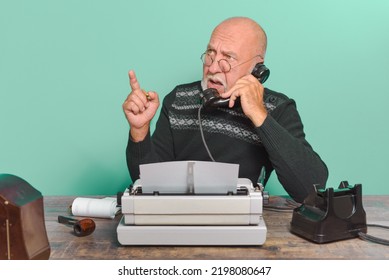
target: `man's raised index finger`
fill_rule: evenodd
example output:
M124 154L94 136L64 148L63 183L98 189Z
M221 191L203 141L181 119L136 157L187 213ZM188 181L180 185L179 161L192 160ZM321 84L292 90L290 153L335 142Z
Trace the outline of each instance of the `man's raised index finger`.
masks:
M138 82L134 71L132 70L130 70L129 73L129 79L131 88L133 91L136 90L140 89L140 86Z

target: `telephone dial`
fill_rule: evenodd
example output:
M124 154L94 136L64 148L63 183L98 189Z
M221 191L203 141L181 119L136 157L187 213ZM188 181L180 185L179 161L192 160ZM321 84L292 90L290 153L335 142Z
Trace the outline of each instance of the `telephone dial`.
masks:
M216 89L212 88L210 88L205 90L200 94L203 104L205 108L215 107L213 108L222 107L228 107L229 102L230 98L222 98L219 94ZM259 82L263 84L268 78L270 74L270 70L263 64L260 63L256 64L251 74L259 80Z

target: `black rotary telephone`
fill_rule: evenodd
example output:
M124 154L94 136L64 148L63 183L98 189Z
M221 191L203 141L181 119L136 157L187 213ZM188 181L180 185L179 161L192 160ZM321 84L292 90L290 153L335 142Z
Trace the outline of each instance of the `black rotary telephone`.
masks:
M216 107L228 107L229 102L230 98L224 98L220 97L220 96L216 89L212 88L210 88L203 91L200 96L202 101L205 108ZM270 74L270 70L263 64L260 63L256 64L251 74L259 80L259 82L263 84L268 78Z

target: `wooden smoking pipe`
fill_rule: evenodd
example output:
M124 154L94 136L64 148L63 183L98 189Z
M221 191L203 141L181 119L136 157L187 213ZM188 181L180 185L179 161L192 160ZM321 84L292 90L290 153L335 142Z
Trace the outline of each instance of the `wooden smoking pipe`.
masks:
M68 225L72 225L73 227L74 234L79 237L85 236L89 235L94 232L95 228L95 223L92 219L88 218L83 219L79 220L68 217L62 216L58 216L58 222L64 224Z

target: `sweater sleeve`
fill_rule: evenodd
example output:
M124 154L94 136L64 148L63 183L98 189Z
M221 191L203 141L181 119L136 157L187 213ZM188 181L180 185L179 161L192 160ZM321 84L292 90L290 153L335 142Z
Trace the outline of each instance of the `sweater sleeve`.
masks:
M318 184L324 186L328 177L328 170L325 164L306 140L302 122L297 110L295 102L290 99L275 109L272 113L268 115L263 124L256 129L268 154L271 162L279 180L288 194L298 202L302 202L309 193L314 190L313 184Z

